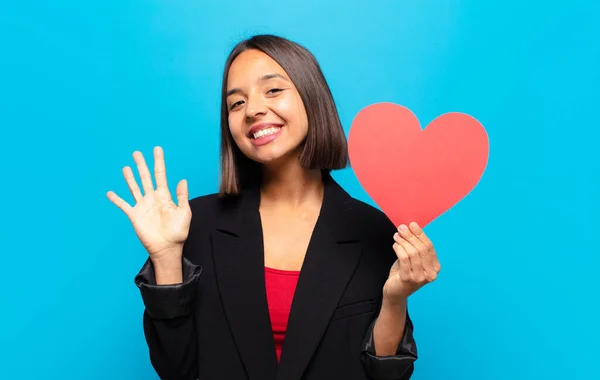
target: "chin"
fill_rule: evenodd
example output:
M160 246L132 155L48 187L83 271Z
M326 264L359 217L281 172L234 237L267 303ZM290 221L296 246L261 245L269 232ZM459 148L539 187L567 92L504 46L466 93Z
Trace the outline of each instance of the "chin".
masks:
M265 166L272 166L282 164L288 161L293 158L298 159L300 154L295 150L284 150L274 149L269 152L255 152L249 157L253 160Z
M284 161L285 156L277 155L267 155L269 156L261 155L256 155L253 157L251 157L251 159L263 165L268 166L276 164L279 162Z

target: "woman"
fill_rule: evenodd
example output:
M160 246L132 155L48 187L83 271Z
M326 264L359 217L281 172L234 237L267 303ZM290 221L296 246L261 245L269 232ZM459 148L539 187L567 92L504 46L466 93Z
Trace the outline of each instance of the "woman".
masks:
M382 212L349 196L330 176L330 170L345 168L348 160L346 139L328 86L314 57L302 46L277 36L259 35L238 44L232 51L225 66L222 88L221 129L221 181L219 193L196 198L188 203L187 182L181 181L176 188L177 206L172 200L167 185L163 151L158 147L154 149L156 189L141 152L134 153L144 195L137 184L130 167L124 167L124 175L136 203L133 208L111 191L107 197L126 213L150 256L135 279L145 305L143 324L152 364L161 379L291 380L306 379L409 379L417 356L411 321L407 312L407 298L424 284L433 281L441 268L430 240L415 223L396 229Z

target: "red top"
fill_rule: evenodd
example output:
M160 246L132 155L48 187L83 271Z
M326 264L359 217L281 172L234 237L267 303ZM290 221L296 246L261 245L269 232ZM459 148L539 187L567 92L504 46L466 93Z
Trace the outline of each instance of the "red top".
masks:
M282 270L265 267L266 294L273 333L278 362L280 358L292 302L300 272L301 271L292 271Z

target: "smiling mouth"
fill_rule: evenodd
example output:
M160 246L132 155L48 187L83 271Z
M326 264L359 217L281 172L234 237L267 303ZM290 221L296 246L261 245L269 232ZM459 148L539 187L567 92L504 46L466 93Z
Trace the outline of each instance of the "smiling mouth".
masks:
M249 136L253 139L260 139L260 138L275 134L276 133L283 127L281 126L272 126L253 133Z

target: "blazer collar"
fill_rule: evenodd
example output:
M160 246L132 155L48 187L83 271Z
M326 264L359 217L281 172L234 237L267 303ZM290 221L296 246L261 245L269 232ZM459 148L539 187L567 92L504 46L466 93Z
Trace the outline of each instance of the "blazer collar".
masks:
M219 291L227 320L242 361L251 380L299 380L306 369L321 339L359 260L361 251L350 205L350 196L328 175L324 175L325 186L323 204L308 247L294 296L280 364L277 363L265 289L263 236L259 210L260 193L257 187L246 190L240 195L223 202L216 232L213 237L213 256Z
M350 202L351 196L333 179L329 173L323 173L324 191L324 195L323 204L321 210L321 218L326 219L328 229L337 242L351 241L356 239L356 232L355 225L350 218L340 216L349 214L350 210ZM253 186L246 189L239 195L225 199L221 205L220 216L217 222L217 229L223 232L239 237L244 235L244 231L247 227L248 218L259 212L260 198L260 188L257 186Z

